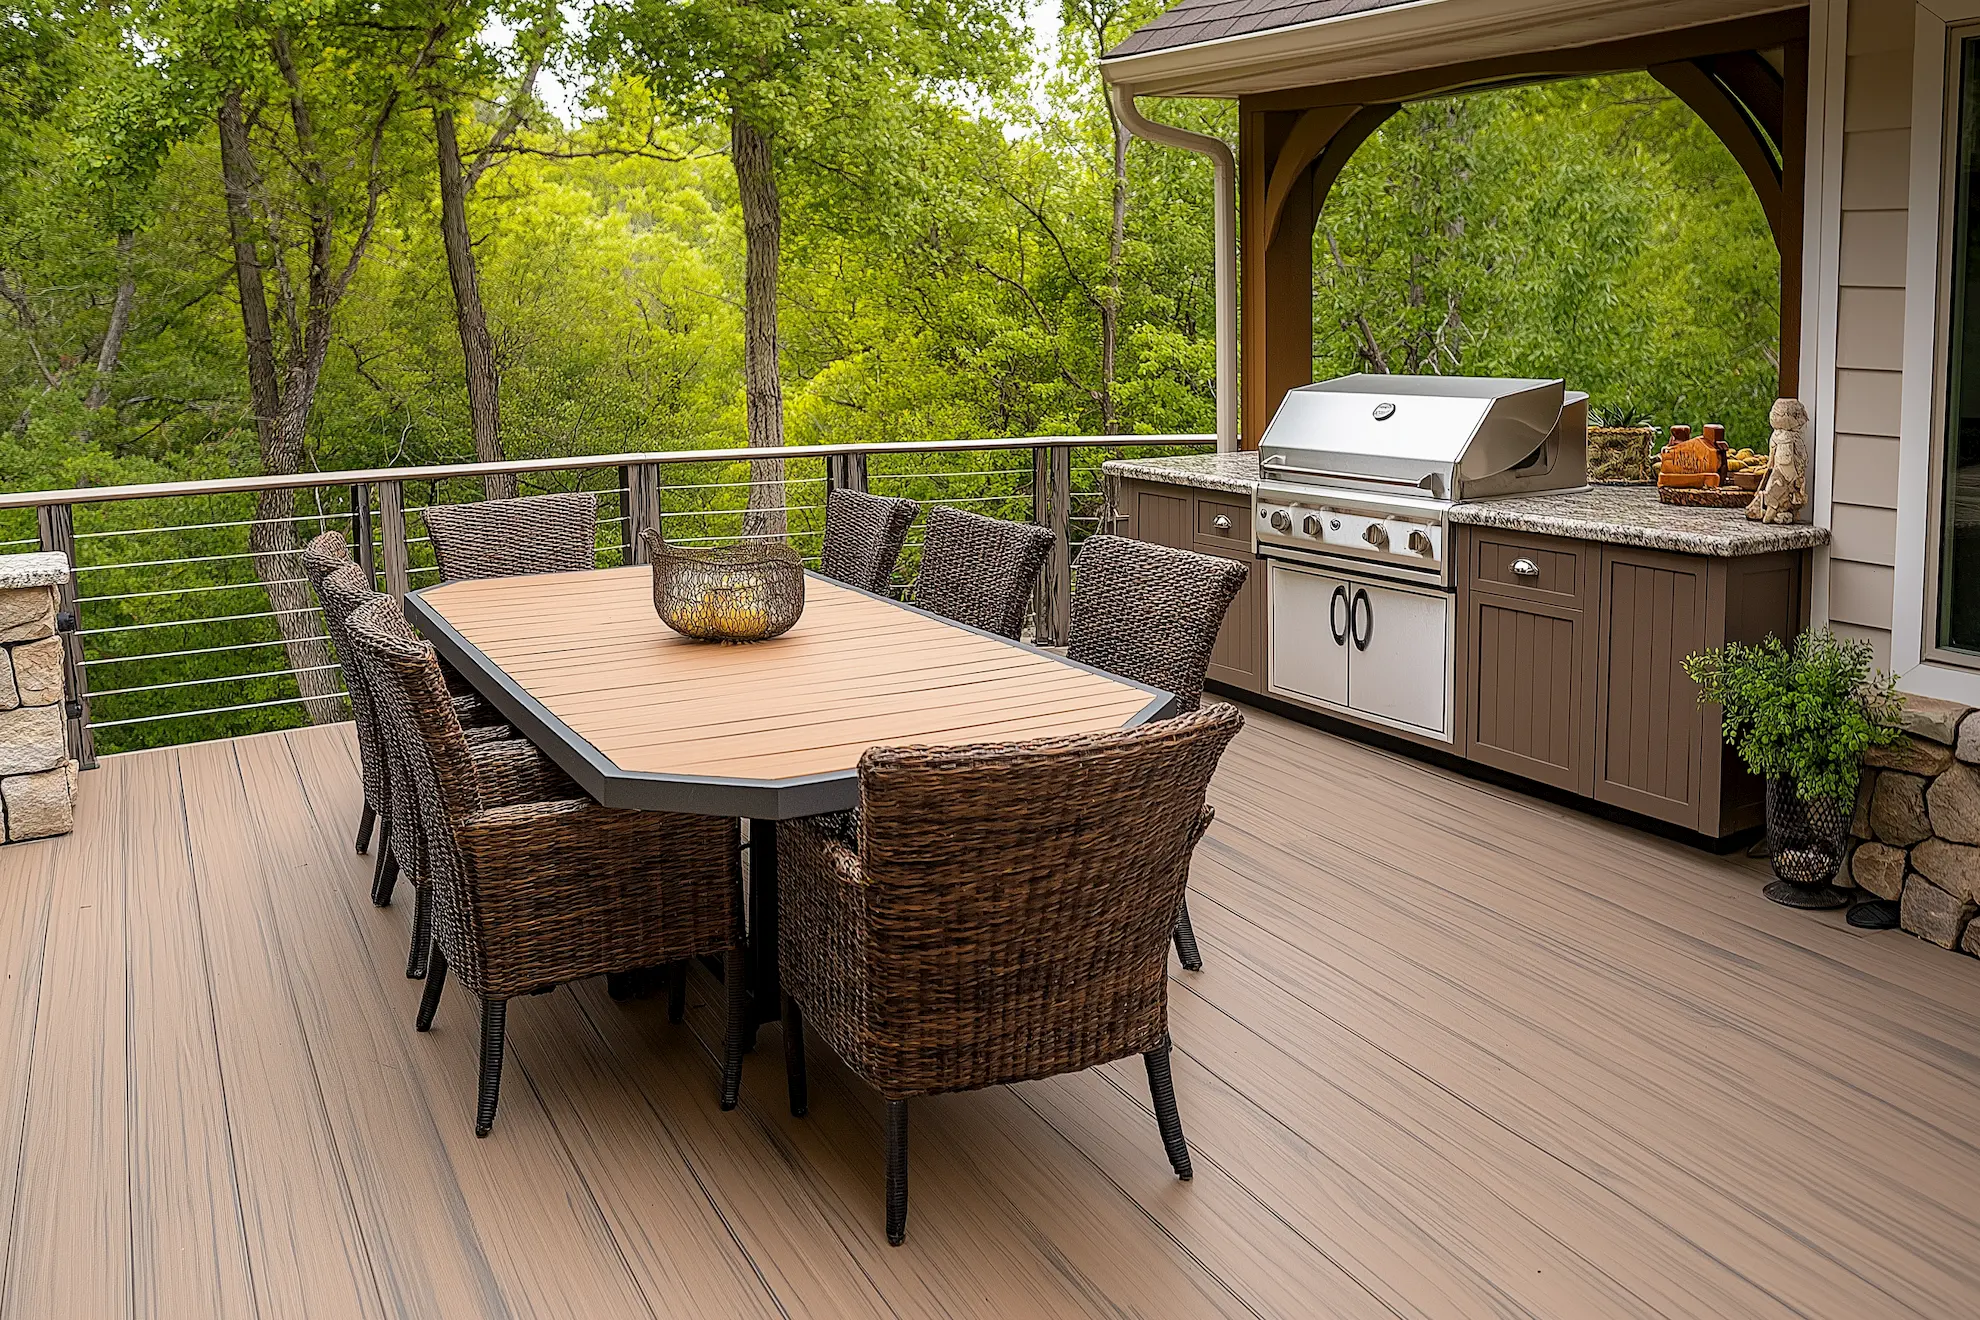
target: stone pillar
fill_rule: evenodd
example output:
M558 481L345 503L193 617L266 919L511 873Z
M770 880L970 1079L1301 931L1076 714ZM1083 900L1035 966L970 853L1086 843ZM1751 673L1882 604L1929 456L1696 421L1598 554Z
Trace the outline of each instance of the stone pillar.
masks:
M69 564L63 553L0 555L0 838L8 844L68 833L72 829L77 773L66 747L64 644L56 629L57 588L69 580Z

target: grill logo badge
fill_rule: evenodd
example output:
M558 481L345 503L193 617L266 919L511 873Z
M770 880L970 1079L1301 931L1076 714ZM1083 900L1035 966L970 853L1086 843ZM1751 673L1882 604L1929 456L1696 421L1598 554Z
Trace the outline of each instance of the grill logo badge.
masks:
M1396 406L1393 402L1385 401L1376 405L1373 411L1373 419L1379 422L1389 420L1396 413Z

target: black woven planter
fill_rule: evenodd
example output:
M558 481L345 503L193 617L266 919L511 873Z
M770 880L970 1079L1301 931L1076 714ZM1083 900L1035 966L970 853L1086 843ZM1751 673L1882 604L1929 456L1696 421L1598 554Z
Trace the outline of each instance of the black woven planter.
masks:
M1826 909L1848 906L1853 896L1832 884L1846 854L1852 804L1828 799L1804 800L1791 780L1774 776L1766 785L1766 817L1774 871L1778 879L1763 891L1770 901L1797 908Z

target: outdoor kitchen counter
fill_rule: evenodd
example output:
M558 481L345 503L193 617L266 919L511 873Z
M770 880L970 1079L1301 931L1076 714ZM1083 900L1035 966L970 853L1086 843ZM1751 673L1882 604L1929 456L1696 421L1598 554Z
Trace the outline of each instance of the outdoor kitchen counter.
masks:
M1687 554L1727 558L1808 549L1828 544L1829 530L1804 524L1781 526L1752 522L1738 509L1697 509L1661 504L1654 487L1618 485L1529 497L1473 501L1452 506L1448 515L1453 523ZM1250 496L1259 476L1256 451L1141 460L1110 460L1103 465L1104 473L1119 478Z

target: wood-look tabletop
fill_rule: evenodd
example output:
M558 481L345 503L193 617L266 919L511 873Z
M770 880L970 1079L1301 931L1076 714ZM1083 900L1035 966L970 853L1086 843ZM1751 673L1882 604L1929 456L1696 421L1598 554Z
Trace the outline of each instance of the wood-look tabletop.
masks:
M408 598L408 612L446 658L601 801L617 805L788 817L854 804L859 755L876 745L953 745L1105 731L1149 719L1167 706L1169 696L1029 647L954 624L908 606L808 574L804 615L789 632L771 641L733 646L691 641L668 630L652 608L650 569L633 568L456 582L427 588Z

